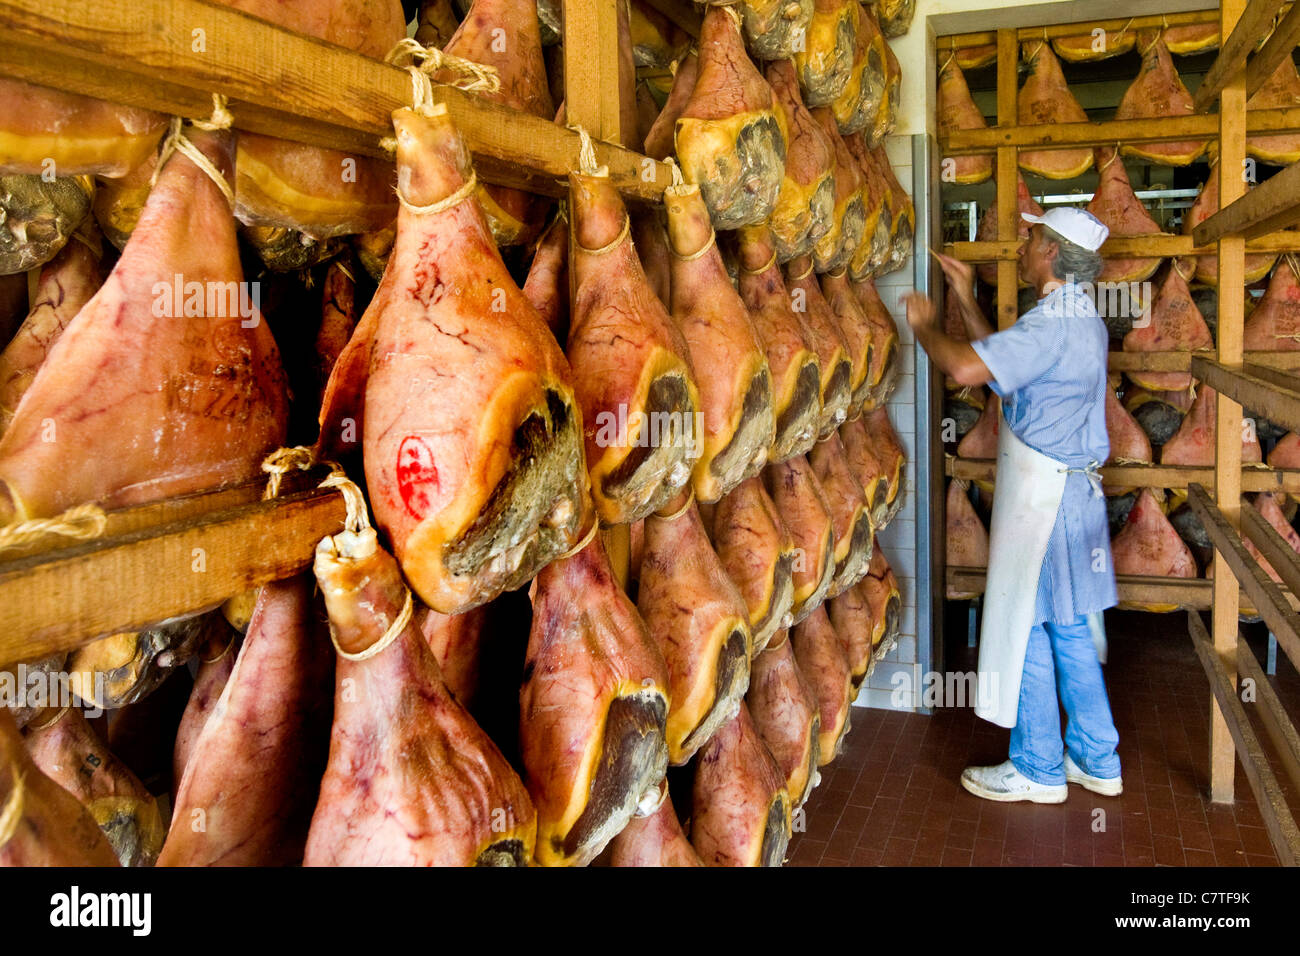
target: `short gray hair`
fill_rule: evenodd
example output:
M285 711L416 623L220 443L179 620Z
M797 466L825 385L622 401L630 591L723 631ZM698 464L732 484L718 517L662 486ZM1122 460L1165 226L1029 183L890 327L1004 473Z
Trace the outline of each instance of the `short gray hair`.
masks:
M1103 259L1099 252L1089 250L1065 238L1047 226L1042 225L1047 240L1058 244L1059 252L1053 263L1053 273L1057 279L1079 283L1092 283L1102 271Z

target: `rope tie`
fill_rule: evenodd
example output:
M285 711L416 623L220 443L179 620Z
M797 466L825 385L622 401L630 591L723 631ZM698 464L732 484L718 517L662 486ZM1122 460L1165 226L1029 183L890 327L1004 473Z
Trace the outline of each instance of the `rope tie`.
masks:
M656 513L655 517L666 522L670 522L675 520L685 514L695 502L695 497L694 486L688 487L688 498L684 505L677 510L667 515Z
M722 8L728 15L734 26L739 33L742 29L742 19L740 14L731 3L722 6Z
M939 72L941 77L956 57L956 50L955 45L951 48L947 58L939 68Z
M1118 466L1149 465L1153 462L1146 460L1133 458L1122 456L1117 456L1108 463Z
M217 663L227 656L235 644L235 638L233 633L231 633L229 639L224 648L219 654L212 658L204 658L200 657L200 663L205 664L213 664Z
M1189 281L1191 277L1190 275L1185 275L1179 266L1179 258L1175 256L1171 262L1171 266L1183 281Z
M355 284L356 280L353 272L345 263L340 260L335 260L333 264L349 281Z
M216 166L184 134L184 123L180 117L173 117L160 154L150 179L151 187L155 185L164 166L173 153L180 153L197 166L219 189L231 208L235 207L235 190ZM233 117L227 108L225 95L212 93L213 109L210 120L190 120L190 126L210 132L228 129L233 125Z
M58 723L69 710L69 706L65 705L59 709L51 718L39 724L32 723L27 726L28 731L36 731L48 729Z
M568 124L567 128L577 133L580 139L579 162L579 170L583 175L598 176L608 176L608 167L600 166L594 148L594 142L589 132L579 124Z
M1155 32L1155 37L1150 45L1144 50L1139 50L1140 57L1145 58L1147 54L1159 44L1165 28L1167 24L1163 22L1162 16L1162 26L1160 30Z
M413 618L413 597L409 588L405 587L405 599L402 607L397 616L391 623L383 635L373 644L365 650L357 653L345 652L340 648L334 635L334 628L330 628L331 641L340 657L351 662L361 662L374 657L383 651L402 633Z
M596 249L587 248L575 239L575 246L584 253L593 256L602 256L612 251L627 239L630 233L630 216L625 214L622 227L616 238L609 243Z
M263 501L278 496L283 475L295 470L307 471L319 464L330 468L330 473L317 487L337 489L344 497L346 510L345 529L356 534L371 527L364 497L356 484L349 479L341 467L335 462L328 460L317 461L313 450L307 446L281 447L268 455L262 464L262 470L271 476Z
M810 262L808 267L802 274L795 276L790 276L789 281L794 282L801 281L813 273L814 265L810 258Z
M1093 489L1093 496L1099 498L1103 496L1101 476L1099 470L1101 464L1094 459L1087 466L1080 468L1074 468L1070 467L1058 469L1058 473L1071 474L1081 474L1086 476Z
M593 520L590 528L580 541L572 548L560 555L556 560L563 560L572 557L584 550L592 541L595 537L599 529L599 520Z
M14 835L23 816L24 806L24 775L15 769L13 785L4 807L0 812L0 848L8 843Z
M1098 168L1098 173L1104 172L1109 166L1115 162L1119 155L1119 149L1122 144L1117 142L1114 147L1111 147L1113 151L1109 158Z
M438 80L439 84L452 86L465 92L493 94L499 92L501 85L500 76L496 68L446 53L434 46L426 47L410 37L397 42L384 58L386 63L407 70L412 79L413 109L426 114L433 104L432 74L439 73L449 74L451 78Z
M764 265L755 270L748 269L741 265L739 270L742 274L755 276L763 274L776 265L777 257L776 252L774 251Z
M1124 25L1115 35L1116 42L1126 34L1133 22L1134 17L1130 17L1128 21Z
M0 529L0 553L38 540L47 535L56 535L81 540L87 540L103 536L107 525L107 515L98 505L84 504L73 507L53 518L37 519L15 523Z
M433 203L425 205L413 204L404 197L399 189L395 190L400 205L409 212L418 215L434 215L445 211L465 201L473 196L478 186L476 171L471 171L470 176L456 191L444 198Z
M670 186L674 187L680 187L685 185L684 177L681 169L674 157L670 156L662 160L670 166L671 180Z

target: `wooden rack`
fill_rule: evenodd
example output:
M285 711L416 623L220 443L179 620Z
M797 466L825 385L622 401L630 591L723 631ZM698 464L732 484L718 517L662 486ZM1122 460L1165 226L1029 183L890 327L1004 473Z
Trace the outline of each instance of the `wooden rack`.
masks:
M1300 429L1300 381L1291 375L1300 365L1300 352L1244 353L1242 343L1245 253L1295 251L1300 235L1288 229L1300 221L1300 165L1285 169L1248 193L1240 177L1220 177L1220 211L1197 226L1191 235L1123 238L1106 242L1102 254L1166 257L1205 253L1220 257L1217 348L1197 353L1110 353L1111 370L1186 370L1219 393L1215 463L1212 468L1130 464L1102 469L1103 481L1113 485L1186 489L1189 503L1215 546L1212 580L1118 577L1121 601L1187 607L1190 634L1213 691L1210 743L1211 798L1231 802L1236 758L1241 760L1281 862L1300 864L1300 832L1235 688L1238 673L1255 681L1259 717L1294 785L1300 789L1300 737L1239 634L1239 613L1259 614L1295 665L1300 666L1300 557L1254 509L1241 507L1241 492L1278 491L1300 494L1300 471L1242 466L1239 425L1244 407L1293 430ZM997 152L998 241L949 244L948 251L966 261L998 262L997 327L1004 328L1016 319L1016 155L1017 149L1196 139L1217 139L1222 168L1241 168L1248 134L1300 130L1300 109L1246 112L1246 100L1300 40L1300 4L1288 7L1277 0L1222 0L1220 10L939 38L939 50L998 43L997 126L957 133L940 142L941 155ZM1097 26L1108 30L1209 22L1217 15L1224 42L1199 91L1202 110L1217 101L1218 111L1184 117L1020 127L1015 120L1017 41L1088 33ZM945 470L955 478L993 480L994 462L948 459ZM948 568L944 579L959 590L979 590L983 569ZM1274 583L1245 549L1242 532L1279 574L1285 588ZM1247 62L1248 56L1279 14L1283 14L1270 40ZM1210 632L1199 615L1203 610L1211 613Z

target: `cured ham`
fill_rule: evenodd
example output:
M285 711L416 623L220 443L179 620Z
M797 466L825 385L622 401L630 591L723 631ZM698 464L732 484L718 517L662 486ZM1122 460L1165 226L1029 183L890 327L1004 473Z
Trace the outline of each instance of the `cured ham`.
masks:
M796 557L794 540L759 478L755 477L742 482L717 504L712 517L712 541L722 568L740 592L748 610L748 622L755 654L760 654L778 628L788 627L792 620L793 587L792 570Z
M424 0L420 2L415 39L426 47L434 46L440 49L444 47L454 34L459 24L459 17L450 0Z
M767 61L782 61L791 57L810 25L813 13L813 0L740 0L737 7L742 17L746 45L756 59Z
M997 454L998 434L1002 417L1000 411L999 399L992 398L986 401L980 414L973 427L964 435L957 448L957 456L963 459L996 460Z
M851 363L850 388L850 413L857 414L872 397L875 383L871 380L873 344L878 335L876 329L867 319L857 296L851 287L846 272L826 273L821 275L820 286L824 300L829 307Z
M427 115L403 108L393 112L403 202L392 259L355 334L335 367L321 412L323 451L344 447L341 425L345 418L363 422L361 438L370 503L411 585L425 604L446 614L467 610L529 580L541 566L573 546L592 520L582 477L581 418L569 366L544 321L510 278L477 202L468 202L473 175L466 150L443 105L435 105Z
M947 61L941 69L939 79L937 121L941 138L960 130L983 129L988 127L983 115L972 99L964 75L954 54ZM983 182L993 176L993 154L978 154L945 158L942 164L942 181L963 184Z
M1095 153L1100 182L1086 209L1108 227L1110 238L1161 234L1162 230L1135 195L1121 159L1114 147L1099 147ZM1159 267L1162 260L1158 257L1128 258L1106 257L1096 283L1132 283L1149 278Z
M235 664L217 702L194 743L178 787L171 825L158 865L291 865L301 861L326 759L326 731L331 715L327 702L333 663L316 620L308 581L302 577L263 586Z
M839 433L851 469L862 487L870 508L874 528L878 519L883 519L888 511L888 482L883 465L876 457L864 420L860 417L842 424Z
M1137 575L1190 578L1198 577L1198 569L1194 556L1169 522L1149 488L1142 488L1122 530L1111 542L1112 562L1116 575ZM1159 612L1176 611L1175 605L1123 601L1121 608Z
M1214 348L1214 340L1190 293L1180 260L1175 258L1171 261L1153 302L1143 316L1143 322L1123 337L1123 350L1127 352L1150 352L1183 351ZM1135 369L1128 372L1130 379L1143 388L1166 391L1184 390L1192 385L1192 374L1179 372L1152 372Z
M870 411L886 402L896 389L901 372L898 330L893 318L881 299L872 280L850 283L872 331L871 364L868 380L872 382L867 398L862 407L863 411Z
M0 867L33 866L117 866L118 860L113 848L92 815L78 799L45 774L26 751L23 738L7 708L0 708Z
M714 503L741 481L758 474L765 462L775 434L771 373L745 304L731 283L715 242L715 234L698 186L672 186L665 193L671 260L671 310L685 339L694 365L707 373L698 377L703 430L702 453L693 464L692 483L698 501Z
M1112 390L1107 389L1105 399L1105 418L1110 450L1110 455L1104 464L1122 465L1154 462L1151 442L1138 423L1121 405ZM1107 483L1104 488L1106 495L1124 495L1133 490L1132 486L1117 486Z
M872 455L881 469L882 479L886 485L885 498L885 514L873 513L873 525L877 533L889 524L903 504L902 485L906 455L892 426L886 408L880 407L864 415L862 419ZM873 499L873 509L877 505Z
M1178 75L1160 31L1142 30L1138 32L1137 46L1142 58L1142 65L1138 76L1126 91L1116 111L1115 118L1119 120L1153 119L1191 115L1195 111L1192 97ZM1183 166L1195 161L1205 152L1207 141L1189 141L1124 144L1120 149L1123 154L1166 165Z
M639 210L628 209L631 222L631 236L646 278L655 296L667 309L672 304L672 258L664 218L661 208L648 208ZM558 290L566 294L560 296L561 300L567 299L567 285ZM567 311L567 301L564 306Z
M1195 227L1219 210L1219 167L1216 156L1212 159L1210 173L1193 204L1184 215L1182 231L1184 235L1191 235ZM1245 257L1244 284L1251 284L1266 276L1277 260L1277 254L1259 253L1247 253ZM1196 259L1195 281L1214 286L1218 285L1218 253L1199 255Z
M1163 40L1168 50L1175 55L1189 55L1218 47L1220 43L1220 28L1217 20L1210 22L1167 27L1163 32Z
M218 613L187 616L136 632L124 632L90 642L68 656L68 666L73 690L84 700L104 709L116 709L142 700L153 693L176 669L186 664L207 642L215 630L219 631L226 626Z
M777 115L773 92L746 54L735 12L711 5L705 14L699 38L699 74L691 95L675 123L675 150L686 181L700 186L716 229L733 229L766 221L772 213L782 182L786 151L786 134Z
M852 65L849 77L842 92L829 105L840 133L846 135L860 132L873 126L885 93L887 74L885 39L870 8L862 5L859 9Z
M886 71L885 80L885 87L875 119L868 132L864 130L864 136L870 148L875 149L883 145L886 138L895 130L899 113L901 89L901 67L891 45L887 43L884 46Z
M648 814L658 807L668 760L665 728L669 704L669 680L664 658L632 603L615 581L599 540L574 556L551 563L533 584L533 615L520 699L520 748L528 787L538 810L537 860L544 865L584 865L596 857L637 811Z
M90 176L57 177L48 182L38 175L0 175L0 276L29 270L45 264L62 249L89 211L95 186Z
M773 237L767 226L745 228L737 232L736 258L739 269L738 287L765 350L771 374L775 431L768 461L779 462L808 451L817 439L822 413L821 395L822 371L819 355L810 348L808 332L794 306L777 259Z
M1165 392L1151 393L1131 386L1125 393L1124 407L1133 416L1149 439L1153 447L1161 446L1177 432L1192 404L1192 396L1187 392Z
M667 99L661 111L645 136L645 155L662 160L674 155L674 141L676 124L694 90L699 74L699 61L695 53L689 52L677 62L672 85Z
M911 199L898 180L882 145L873 148L876 165L888 188L888 199L891 209L891 241L889 258L882 266L878 274L882 275L900 269L912 252L915 228L915 210Z
M384 161L241 130L236 167L237 216L244 224L274 228L273 237L286 230L301 232L313 239L372 231L388 225L395 214L391 165ZM365 0L287 5L276 0L219 0L223 5L381 61L406 34L406 18L397 0ZM295 237L286 246L291 250L303 244Z
M819 282L813 275L814 266L811 257L804 256L791 260L786 267L786 283L794 309L799 315L807 331L806 339L817 352L820 365L820 412L817 425L817 438L824 438L836 429L847 417L852 404L852 363L837 324L834 312L823 296Z
M31 383L0 445L0 522L54 515L85 501L116 508L257 478L264 455L284 442L287 419L285 381L276 344L243 280L230 207L215 183L186 156L174 153L165 165L133 236L108 278L64 330ZM230 133L192 130L186 135L229 182L234 146ZM58 441L47 439L55 428Z
M827 602L826 607L831 626L839 639L851 675L851 692L854 698L874 667L872 636L876 629L865 588L860 583L845 590Z
M1300 349L1300 281L1297 276L1300 269L1293 255L1287 254L1276 267L1262 299L1246 319L1243 332L1243 347L1248 350L1289 351Z
M52 709L52 714L39 717L26 729L25 744L32 761L52 780L79 800L97 823L122 866L152 866L162 846L165 830L157 802L137 777L110 752L80 710L75 707Z
M946 525L946 566L965 568L987 568L989 556L989 540L987 530L974 509L968 496L969 483L961 479L950 479L945 504ZM967 600L975 598L982 592L982 588L967 590L959 588L950 583L946 587L946 595L949 600Z
M637 606L645 624L663 654L667 667L670 705L666 723L669 763L677 767L687 762L730 716L733 708L748 688L753 647L747 603L726 573L709 540L696 508L690 504L675 518L648 517L645 522L645 544L640 566Z
M873 557L867 575L859 585L866 598L871 615L872 627L871 638L874 658L878 661L896 645L899 633L901 614L901 592L895 576L885 557L878 540L873 547Z
M1255 509L1290 547L1293 552L1300 554L1300 536L1287 520L1278 502L1278 493L1264 492L1256 495L1253 504ZM1261 568L1274 582L1282 583L1281 577L1271 564L1263 556L1250 538L1244 532L1241 537L1247 551L1259 564Z
M1058 60L1047 43L1041 40L1022 43L1023 56L1030 68L1030 75L1018 94L1017 107L1019 124L1023 126L1049 124L1054 125L1087 121L1087 115L1067 86ZM1085 148L1019 151L1018 158L1019 166L1028 172L1050 179L1071 179L1082 174L1093 166L1092 149Z
M794 809L802 806L819 781L820 707L815 688L797 665L787 630L775 634L770 647L756 657L746 704L758 735L771 754L784 777L784 785Z
M1017 239L1022 240L1029 239L1030 224L1023 219L1023 214L1027 213L1038 216L1043 216L1043 209L1033 198L1022 176L1017 172ZM981 218L977 230L976 239L981 242L996 241L998 232L997 204L995 200L990 204ZM977 264L976 269L980 281L990 286L997 286L997 262L984 262Z
M421 608L415 615L416 624L437 661L445 684L462 706L474 714L480 675L480 650L484 640L489 606L485 605L460 614L445 615L428 608Z
M617 867L697 867L704 866L681 827L669 795L665 794L663 801L656 811L644 817L632 819L610 843L609 865Z
M825 494L830 508L835 539L833 580L826 596L833 597L858 582L865 573L870 559L873 531L868 503L861 485L849 467L843 446L837 435L833 434L815 446L808 459Z
M306 843L304 865L407 865L494 866L527 865L531 860L539 821L523 784L503 755L448 692L430 649L404 608L411 599L395 560L378 546L373 528L326 537L317 546L314 569L329 614L331 637L339 653L329 757Z
M892 38L903 36L909 30L915 11L915 0L877 0L873 5L879 17L885 36Z
M1215 461L1216 433L1217 392L1204 383L1197 386L1195 400L1175 435L1164 443L1160 458L1161 464L1208 466L1213 466ZM1262 461L1262 452L1253 429L1243 428L1242 459L1244 463Z
M792 806L780 768L758 735L745 704L741 703L737 712L700 752L694 782L690 839L701 860L708 866L781 866L792 831Z
M836 128L833 114L827 107L811 110L812 117L818 122L831 145L835 157L834 168L835 195L831 226L825 234L813 244L812 257L818 272L837 271L847 267L862 240L865 231L866 215L862 193L863 175Z
M850 728L850 715L852 700L852 677L847 660L824 607L818 607L802 622L796 625L790 633L796 664L815 692L820 719L819 732L819 766L826 766L839 755L844 739Z
M1247 110L1290 108L1300 106L1300 75L1291 56L1284 56L1273 73L1247 101ZM1264 163L1283 166L1300 161L1300 134L1247 136L1246 147L1247 153Z
M834 221L836 190L833 145L820 125L804 106L800 97L793 65L789 60L780 60L767 65L765 75L772 88L778 108L782 110L788 143L783 180L769 223L778 263L810 253L814 244L830 230Z
M848 275L855 281L863 281L881 272L890 259L894 214L889 201L889 185L885 176L877 169L874 156L859 133L842 137L861 174L861 193L865 219L861 238L848 263Z
M87 231L86 241L70 241L40 272L26 319L0 354L0 435L5 431L23 394L27 391L49 352L64 330L101 285L100 240L92 224L82 229Z
M322 292L321 321L317 333L315 345L315 362L316 382L322 399L327 386L329 378L338 359L346 347L357 324L355 286L355 281L349 268L340 261L336 260L330 263L326 272Z
M814 10L802 49L794 50L794 60L805 102L810 107L827 106L842 93L851 73L860 12L859 5L848 0L814 0Z
M1086 62L1102 60L1125 54L1134 48L1137 36L1136 32L1125 28L1118 31L1100 30L1069 36L1057 37L1052 40L1053 49L1061 59L1071 62Z
M482 99L549 120L555 116L556 109L551 97L542 51L536 0L474 0L464 18L442 52L496 69L500 80L500 90L478 94ZM480 182L476 194L497 245L527 244L540 232L549 201L521 190Z
M958 66L967 71L982 68L996 63L997 57L997 44L993 43L974 46L959 47L955 50Z
M769 466L764 473L765 486L795 544L795 559L792 565L793 600L791 612L793 624L802 621L823 601L834 579L835 565L835 536L829 501L812 468L804 457L795 457L785 462Z
M176 732L172 766L171 805L175 806L176 793L197 741L220 699L238 656L238 649L243 636L231 628L215 630L201 652L193 686Z
M1267 463L1270 468L1277 469L1300 469L1300 435L1294 432L1289 432L1281 438L1270 452L1267 458Z
M605 524L631 523L662 507L685 486L701 450L695 414L701 406L684 337L648 284L630 237L627 211L607 175L574 173L570 177L576 287L567 352L574 369L575 389L581 411L587 463L596 510Z
M940 438L946 439L945 444L958 443L974 426L987 403L985 391L981 386L971 389L949 390L945 395L943 415L943 430Z

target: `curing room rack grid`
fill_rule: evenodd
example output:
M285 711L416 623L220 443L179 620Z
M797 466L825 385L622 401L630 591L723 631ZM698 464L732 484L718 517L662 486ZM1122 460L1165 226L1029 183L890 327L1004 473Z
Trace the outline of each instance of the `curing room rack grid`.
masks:
M1235 760L1240 759L1281 863L1300 864L1300 831L1237 689L1238 677L1253 681L1258 697L1251 706L1292 784L1300 789L1300 737L1239 631L1239 612L1261 616L1291 661L1300 668L1300 558L1253 508L1241 506L1241 493L1274 490L1300 494L1300 471L1242 467L1240 433L1243 405L1294 431L1300 426L1300 352L1243 352L1245 253L1300 251L1300 233L1289 228L1300 222L1300 167L1298 163L1281 171L1249 193L1240 177L1220 176L1220 211L1196 227L1192 235L1118 238L1105 243L1103 255L1168 257L1218 252L1220 269L1216 349L1198 352L1109 353L1110 370L1190 371L1195 379L1219 391L1214 468L1150 465L1112 466L1101 470L1108 484L1187 489L1190 504L1215 545L1211 580L1120 576L1120 600L1186 608L1189 634L1211 686L1210 795L1215 802L1233 801ZM936 56L955 48L997 44L997 124L988 128L956 132L940 140L939 155L996 154L997 241L951 243L946 251L968 262L997 262L996 326L1006 328L1017 318L1017 150L1197 139L1217 140L1223 169L1242 169L1248 134L1300 131L1300 108L1245 111L1246 101L1300 41L1300 3L1288 7L1279 0L1222 0L1219 9L1118 20L1087 21L939 37ZM1221 48L1196 95L1197 114L1164 118L1027 126L1017 124L1017 66L1019 41L1090 33L1095 27L1111 31L1212 22L1220 22ZM950 477L992 480L994 462L955 459L945 466ZM965 589L982 585L984 569L948 567L940 578ZM1276 569L1285 587L1276 585L1244 548L1243 534ZM1276 29L1257 53L1254 48L1277 19ZM1211 612L1208 631L1200 612Z

